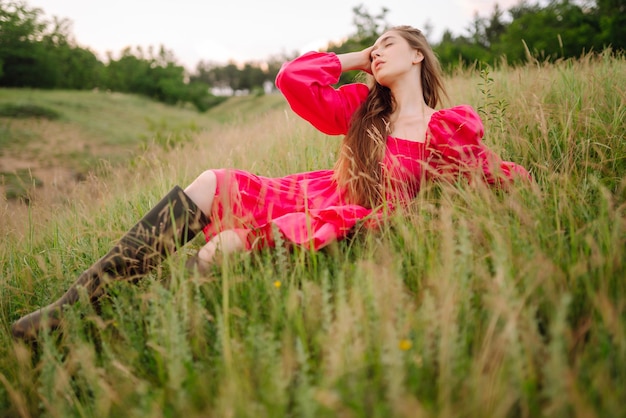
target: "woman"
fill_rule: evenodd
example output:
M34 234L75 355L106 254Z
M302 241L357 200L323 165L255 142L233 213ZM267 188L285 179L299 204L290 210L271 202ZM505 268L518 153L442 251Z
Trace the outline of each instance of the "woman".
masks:
M335 169L301 173L279 178L260 177L240 170L209 170L203 173L184 190L176 187L114 246L111 251L84 272L59 300L18 320L11 328L17 338L34 338L40 330L58 328L64 307L77 301L79 288L84 286L93 303L104 293L103 285L109 280L135 280L149 272L162 258L203 231L208 241L189 262L187 266L202 272L213 262L218 250L224 253L273 246L276 230L287 243L313 249L318 249L345 236L357 222L368 218L377 221L383 212L408 202L416 194L421 182L430 177L456 177L460 175L475 178L477 173L490 184L502 184L517 177L529 178L528 172L516 164L504 162L482 144L483 126L475 111L467 105L435 111L445 93L438 62L422 33L413 27L399 26L384 33L372 46L361 51L342 54L311 52L284 64L275 81L294 111L321 131L330 135L345 135ZM372 74L371 86L357 82L334 89L342 71L360 70Z

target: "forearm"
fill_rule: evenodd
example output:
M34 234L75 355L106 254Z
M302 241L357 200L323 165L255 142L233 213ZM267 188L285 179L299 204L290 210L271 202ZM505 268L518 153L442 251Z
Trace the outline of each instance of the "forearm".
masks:
M371 63L369 53L369 47L367 49L360 51L338 54L337 55L342 67L342 71L358 70L365 71L369 73L371 72Z

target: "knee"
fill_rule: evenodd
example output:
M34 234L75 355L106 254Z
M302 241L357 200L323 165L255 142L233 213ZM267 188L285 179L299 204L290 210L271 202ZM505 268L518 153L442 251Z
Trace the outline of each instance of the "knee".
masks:
M217 186L217 178L215 172L212 170L206 170L199 175L186 189L188 192L195 193L208 194L212 195L215 193Z
M215 190L216 187L217 179L215 172L212 170L206 170L199 175L192 183L191 185L206 190Z
M208 215L210 214L217 186L217 178L215 172L212 170L206 170L197 177L185 190L186 194L193 200L204 213Z

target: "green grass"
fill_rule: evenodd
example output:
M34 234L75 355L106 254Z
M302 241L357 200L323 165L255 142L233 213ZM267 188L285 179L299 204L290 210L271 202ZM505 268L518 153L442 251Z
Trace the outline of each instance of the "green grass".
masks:
M209 120L201 114L185 108L177 108L161 104L139 96L97 91L28 90L22 89L0 89L0 108L40 108L56 114L57 118L78 126L84 133L103 145L124 145L140 143L142 138L151 134L150 126L166 120L169 125L181 126L198 125L205 127Z
M228 257L210 278L187 277L183 267L186 256L201 243L201 238L166 261L162 269L136 285L113 283L98 316L85 300L67 312L66 333L46 335L35 349L10 340L9 324L19 316L60 296L68 286L175 183L186 184L205 168L234 166L271 176L332 166L339 138L325 137L290 112L276 97L240 99L239 107L227 102L204 117L228 123L197 131L177 147L147 146L147 152L105 178L93 177L75 190L62 205L32 205L22 232L6 231L0 247L0 319L0 416L326 417L351 416L448 417L624 416L626 391L626 120L626 59L607 55L552 64L493 70L487 74L465 71L448 80L452 103L468 103L484 111L487 145L532 170L534 185L518 184L506 192L475 186L432 184L423 188L413 204L376 233L359 235L318 252L274 250Z
M53 120L58 119L61 115L53 109L33 104L8 104L5 104L0 107L0 117L35 118L41 118Z
M28 201L29 197L29 191L34 187L42 187L42 180L36 177L34 177L30 171L26 169L21 169L14 172L8 173L0 172L0 178L5 188L5 195L7 199L23 199Z

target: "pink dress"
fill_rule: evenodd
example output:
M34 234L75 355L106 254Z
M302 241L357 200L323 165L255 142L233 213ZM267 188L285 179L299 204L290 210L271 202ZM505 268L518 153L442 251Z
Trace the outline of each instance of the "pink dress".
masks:
M211 217L212 222L204 231L207 241L223 230L235 229L250 249L274 245L277 236L289 243L312 249L319 249L334 241L345 237L358 221L368 218L380 218L381 212L346 202L345 193L334 180L332 169L299 173L277 178L270 178L235 169L212 170L217 175L218 184ZM487 182L494 184L511 180L515 177L531 178L523 167L503 161L482 143L483 126L479 117L471 107L464 105L437 111L429 121L425 142L416 142L388 136L383 164L386 188L386 208L390 209L415 197L421 182L430 177L457 176L479 170ZM352 114L368 95L368 87L360 82L333 88L341 73L341 65L335 53L310 52L283 65L276 79L276 85L284 95L293 110L319 130L329 135L343 135L347 133Z

